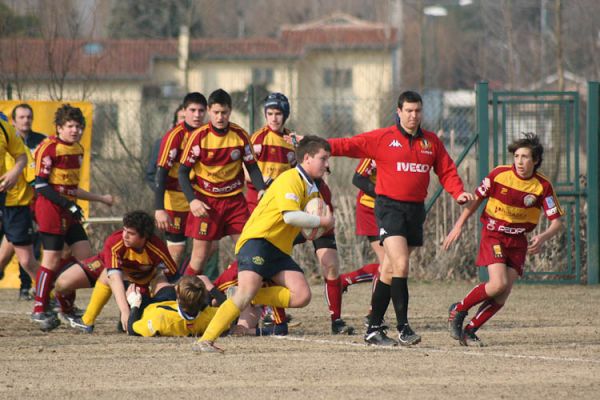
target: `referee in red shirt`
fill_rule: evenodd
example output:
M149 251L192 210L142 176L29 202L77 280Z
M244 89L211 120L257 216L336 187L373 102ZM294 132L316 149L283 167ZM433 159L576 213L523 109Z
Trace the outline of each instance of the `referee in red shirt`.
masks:
M409 268L409 258L412 251L423 244L423 226L426 215L424 207L431 170L435 172L444 188L460 204L474 199L474 195L465 191L455 165L441 141L435 134L421 128L423 98L418 93L408 90L398 97L396 125L364 133L348 138L329 138L332 156L345 156L355 158L370 158L375 160L377 168L375 213L379 230L380 240L386 253L381 268L381 279L377 282L372 298L372 313L364 340L369 344L386 346L413 345L421 342L421 337L412 330L408 323L407 313L409 298L407 283ZM391 298L397 318L398 341L387 337L382 321Z

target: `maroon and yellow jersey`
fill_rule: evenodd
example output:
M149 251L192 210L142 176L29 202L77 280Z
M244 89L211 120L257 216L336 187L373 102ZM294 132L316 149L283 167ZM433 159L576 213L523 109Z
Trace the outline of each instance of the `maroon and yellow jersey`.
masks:
M115 269L123 271L126 279L136 284L141 285L149 284L161 268L168 275L174 275L177 271L176 266L168 251L167 247L163 241L154 235L147 241L142 249L134 249L125 246L122 237L123 230L118 230L111 234L106 240L103 248L99 256L107 270Z
M242 163L249 165L257 162L247 133L236 124L230 123L227 132L223 134L216 131L209 123L192 132L185 147L180 160L181 164L192 168L195 175L193 186L196 191L204 195L212 197L230 197L242 192L244 185L244 175Z
M542 208L548 220L553 220L562 216L564 212L560 205L551 183L547 178L538 172L534 173L530 179L520 179L512 165L497 166L482 182L475 192L479 198L489 198L480 219L485 229L512 235L524 234L533 230L538 223Z
M75 199L80 179L80 170L82 165L84 149L79 143L75 143L69 144L64 142L57 137L53 136L47 138L40 144L35 153L35 176L47 179L52 188L57 192L71 200Z
M284 134L289 134L289 130L284 128L284 133L282 134L273 131L267 126L265 126L253 134L250 139L254 149L259 168L263 176L263 181L267 182L270 178L273 180L285 171L296 165L296 161L294 146L286 142L283 138ZM248 188L256 190L251 183L248 183Z
M227 289L233 286L238 286L238 264L235 259L213 282L214 286L220 291L225 293Z
M376 194L385 196L397 201L416 202L424 202L427 196L431 169L437 174L440 182L446 191L456 199L464 192L464 185L457 172L456 166L444 147L443 143L435 133L421 129L413 136L403 133L396 125L356 135L349 138L333 138L327 139L331 147L331 156L345 156L355 158L371 158L376 160L378 170L375 190Z
M361 159L355 171L358 174L364 177L367 177L374 185L376 182L376 164L375 160L369 158ZM357 196L357 202L365 206L370 208L374 208L375 204L375 199L364 192L360 190Z
M161 142L159 153L157 160L157 167L162 167L169 171L166 180L164 199L164 205L166 210L185 212L189 211L189 205L183 193L178 180L178 171L180 164L181 155L183 151L190 134L186 127L185 122L182 121L165 134Z

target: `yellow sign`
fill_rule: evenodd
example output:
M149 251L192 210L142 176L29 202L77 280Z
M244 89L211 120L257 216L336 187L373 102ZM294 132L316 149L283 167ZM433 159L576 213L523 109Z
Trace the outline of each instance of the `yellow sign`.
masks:
M90 184L90 177L92 132L93 110L93 104L88 102L66 101L34 101L12 100L0 101L0 109L9 119L12 124L11 114L14 107L22 103L28 103L33 109L34 117L32 130L50 136L56 135L56 128L54 124L54 115L57 109L64 104L69 103L71 106L80 108L86 120L86 126L80 143L84 149L84 159L81 171L79 187L89 192ZM19 287L18 272L18 267L13 259L11 267L5 270L5 278L0 281L0 288L4 288L8 287L12 288ZM87 201L77 201L84 210L85 215L88 215L89 208Z

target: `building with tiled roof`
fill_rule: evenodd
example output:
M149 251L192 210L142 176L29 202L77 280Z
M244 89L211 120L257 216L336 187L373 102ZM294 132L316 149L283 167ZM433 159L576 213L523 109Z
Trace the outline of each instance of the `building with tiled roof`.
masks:
M388 25L360 20L347 15L339 14L305 24L282 26L277 37L229 39L199 39L182 37L178 40L103 40L88 42L83 40L1 39L2 56L0 60L0 82L4 91L10 86L13 98L36 99L89 100L97 106L94 135L107 135L111 125L123 132L134 148L140 148L145 131L164 125L171 115L169 111L187 91L200 91L206 94L220 87L230 92L243 92L250 84L261 85L270 91L279 91L287 94L292 103L292 124L301 131L319 133L329 131L361 131L379 126L379 99L382 93L392 91L398 80L398 31ZM246 113L237 112L231 118L249 130L251 124ZM148 123L147 113L161 115L159 122ZM116 119L118 123L108 124L102 121L102 116ZM361 101L368 103L368 113L359 108ZM112 142L107 137L103 145Z

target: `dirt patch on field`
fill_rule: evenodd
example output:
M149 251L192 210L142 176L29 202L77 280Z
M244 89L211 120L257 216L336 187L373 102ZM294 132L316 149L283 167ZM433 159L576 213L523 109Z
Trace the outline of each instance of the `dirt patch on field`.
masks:
M0 399L42 398L120 398L204 398L208 399L243 398L328 399L383 398L406 399L475 398L511 398L530 399L582 398L597 399L600 392L600 321L598 317L600 290L594 287L576 286L517 286L507 306L479 333L487 346L483 348L464 348L449 337L446 328L447 307L450 303L459 299L473 285L466 283L441 283L411 282L410 318L412 327L423 336L423 343L413 348L382 349L365 346L362 340L362 318L367 311L370 285L354 285L344 297L344 318L358 329L359 335L342 337L330 335L327 310L320 287L313 287L313 301L306 309L291 311L295 319L302 322L302 326L293 328L287 338L224 338L218 344L226 349L225 355L199 355L191 352L192 338L136 338L116 333L117 310L112 300L99 318L93 335L75 333L62 326L48 334L42 333L28 319L32 303L17 301L17 290L0 290ZM84 306L90 295L90 290L79 293L78 305ZM390 310L388 321L394 320Z

